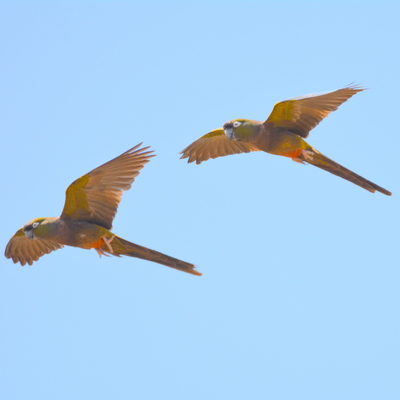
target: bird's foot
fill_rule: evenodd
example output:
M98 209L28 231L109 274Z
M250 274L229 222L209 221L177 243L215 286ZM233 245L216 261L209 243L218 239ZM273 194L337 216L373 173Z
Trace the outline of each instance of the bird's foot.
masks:
M297 157L296 158L292 158L292 161L302 164L305 164L304 160L301 159Z
M292 158L292 160L299 163L304 164L308 161L310 161L314 159L314 152L310 150L304 150L304 148L301 152L301 159L300 157Z
M95 249L101 259L102 255L109 257L109 255L100 248L95 248Z
M109 239L107 239L104 235L102 238L105 244L109 250L109 251L112 255L114 252L112 248L111 243L115 237L115 235L114 235Z
M305 161L312 161L314 158L314 152L310 150L302 150L302 154L305 159Z

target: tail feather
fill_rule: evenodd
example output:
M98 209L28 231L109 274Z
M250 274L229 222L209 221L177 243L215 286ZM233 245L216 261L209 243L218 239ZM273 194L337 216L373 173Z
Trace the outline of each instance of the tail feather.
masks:
M313 151L309 150L305 151L297 158L308 163L331 173L349 181L373 193L377 191L389 196L393 194L387 190L364 178L339 164L320 153L314 149Z
M134 257L158 263L175 269L195 275L199 276L203 275L196 270L194 265L169 256L164 254L130 242L119 237L115 236L110 243L113 252L111 253L107 245L103 245L101 249L108 254L116 256L127 256Z

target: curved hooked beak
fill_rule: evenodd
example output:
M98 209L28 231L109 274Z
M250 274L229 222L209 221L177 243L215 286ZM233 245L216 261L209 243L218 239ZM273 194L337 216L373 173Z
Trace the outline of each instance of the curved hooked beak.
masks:
M34 234L32 229L24 229L24 232L27 238L30 239L34 239Z
M233 130L234 129L230 127L228 128L224 128L224 132L228 139L233 140L235 140L235 136Z

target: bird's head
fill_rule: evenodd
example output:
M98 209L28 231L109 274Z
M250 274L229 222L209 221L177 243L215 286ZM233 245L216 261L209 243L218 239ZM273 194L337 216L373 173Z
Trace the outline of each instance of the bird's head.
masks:
M223 126L224 132L227 138L231 140L242 141L248 141L252 139L258 132L260 128L260 122L256 121L244 119L236 119L225 123Z
M51 228L50 224L53 220L53 218L38 218L30 221L24 225L23 230L27 238L31 239L35 239L37 237L43 237L48 233Z

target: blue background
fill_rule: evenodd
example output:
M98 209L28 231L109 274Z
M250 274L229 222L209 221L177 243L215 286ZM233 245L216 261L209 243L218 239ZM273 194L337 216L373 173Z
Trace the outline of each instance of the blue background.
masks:
M158 155L147 164L123 199L114 223L114 232L127 239L197 265L203 276L196 277L152 263L130 258L99 258L95 252L68 247L45 256L32 266L15 265L9 260L1 258L0 394L3 399L364 399L400 399L399 244L399 94L400 2L305 2L299 1L227 2L0 2L0 129L2 137L2 247L27 220L61 214L66 188L75 179L140 142L152 146ZM233 118L266 119L275 102L292 97L337 89L353 82L369 87L341 106L309 134L309 143L334 160L393 192L392 197L371 193L319 169L260 152L210 160L198 166L179 159L179 152L197 138Z

